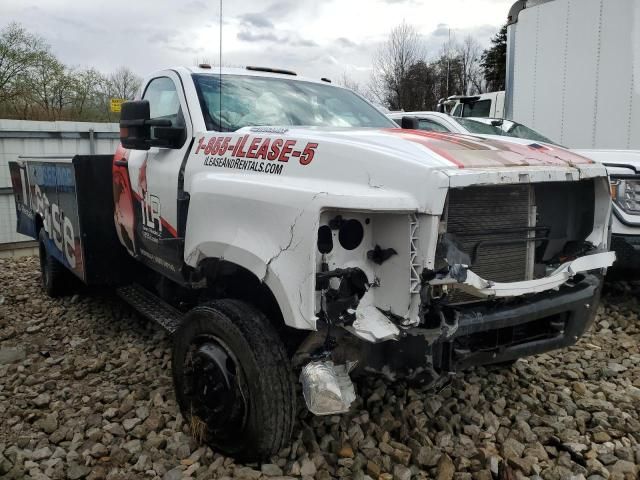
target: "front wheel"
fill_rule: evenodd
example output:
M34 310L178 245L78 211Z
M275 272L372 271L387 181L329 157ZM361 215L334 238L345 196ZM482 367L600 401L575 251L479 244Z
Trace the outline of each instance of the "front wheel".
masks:
M254 307L238 300L220 300L193 309L186 316L181 326L174 334L172 357L172 367L174 386L178 403L196 438L207 443L218 451L242 461L262 460L276 453L290 441L296 409L295 384L290 363L283 344L266 317Z

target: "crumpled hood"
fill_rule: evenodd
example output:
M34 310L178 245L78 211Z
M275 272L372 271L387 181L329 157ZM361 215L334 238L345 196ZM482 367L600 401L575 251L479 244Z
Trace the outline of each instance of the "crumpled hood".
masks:
M460 168L493 168L535 166L568 166L572 167L594 163L592 160L560 147L524 139L518 139L511 137L499 137L484 135L470 135L420 131L416 130L391 129L387 131L394 135L398 135L406 140L423 145L432 152L445 158Z
M591 160L561 147L510 137L501 137L432 132L396 128L380 129L327 128L323 127L301 127L283 128L287 137L300 137L313 138L352 147L357 145L366 150L385 150L397 155L422 161L435 167L461 169L477 168L534 167L550 166L563 167L576 167L595 163ZM251 132L260 128L247 127L236 132Z

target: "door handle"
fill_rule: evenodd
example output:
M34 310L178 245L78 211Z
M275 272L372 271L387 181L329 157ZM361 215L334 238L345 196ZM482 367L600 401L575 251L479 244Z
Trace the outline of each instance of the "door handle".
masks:
M128 165L127 161L125 160L115 160L114 163L115 166L127 167Z

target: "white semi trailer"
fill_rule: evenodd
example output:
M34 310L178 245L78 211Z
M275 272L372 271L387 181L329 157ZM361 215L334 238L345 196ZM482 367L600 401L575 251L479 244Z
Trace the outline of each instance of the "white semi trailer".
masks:
M508 18L505 117L533 128L545 136L606 166L611 179L613 200L612 245L618 258L614 271L628 277L640 277L640 0L519 0L512 5Z
M640 149L640 2L636 0L518 0L511 8L508 19L508 34L505 117L528 126L559 143L571 148L594 149Z

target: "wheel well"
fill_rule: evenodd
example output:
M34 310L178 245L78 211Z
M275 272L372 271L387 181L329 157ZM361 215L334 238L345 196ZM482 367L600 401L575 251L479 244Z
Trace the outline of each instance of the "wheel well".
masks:
M213 258L203 260L198 267L199 275L207 281L203 301L214 299L228 298L240 300L249 303L259 310L267 317L285 345L288 352L292 354L309 332L290 327L285 324L284 318L278 302L268 286L250 271L243 267L228 261Z

